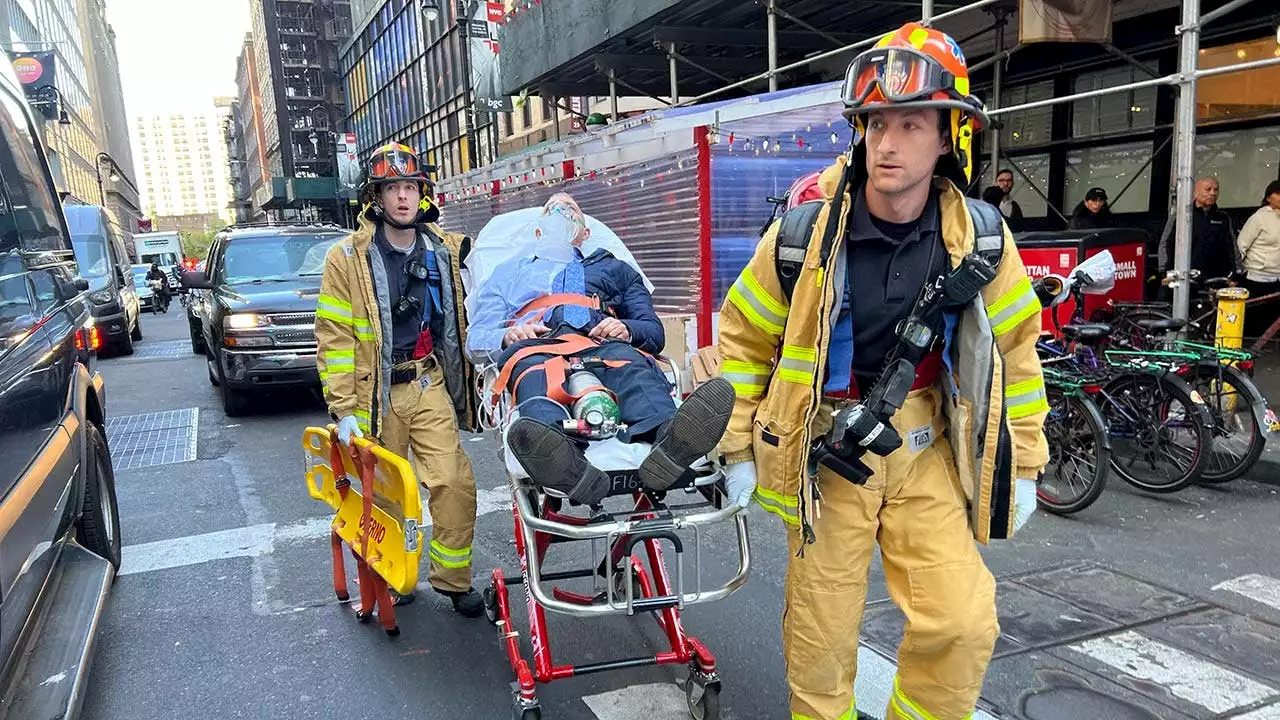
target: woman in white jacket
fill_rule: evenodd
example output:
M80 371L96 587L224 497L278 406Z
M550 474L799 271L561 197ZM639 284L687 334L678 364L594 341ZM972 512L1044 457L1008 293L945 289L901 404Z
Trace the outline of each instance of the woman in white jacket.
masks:
M1249 291L1250 299L1280 291L1280 180L1269 183L1264 194L1262 206L1251 216L1242 229L1237 240L1237 245L1245 274L1241 285ZM1249 337L1259 337L1272 323L1280 312L1280 302L1273 300L1264 303L1250 304L1246 313L1245 335Z

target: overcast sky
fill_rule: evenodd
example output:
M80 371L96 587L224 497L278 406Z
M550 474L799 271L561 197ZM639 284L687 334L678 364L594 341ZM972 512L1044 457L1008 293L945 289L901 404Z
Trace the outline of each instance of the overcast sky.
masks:
M236 60L250 22L248 0L107 0L108 19L115 31L126 109L131 124L137 115L211 109L214 95L234 95Z

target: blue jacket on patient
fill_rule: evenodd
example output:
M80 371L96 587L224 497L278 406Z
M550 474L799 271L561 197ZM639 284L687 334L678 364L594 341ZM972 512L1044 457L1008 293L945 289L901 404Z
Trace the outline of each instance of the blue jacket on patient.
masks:
M578 279L573 264L536 257L516 257L497 267L477 294L474 315L470 318L466 349L473 362L494 362L502 352L502 339L509 326L533 319L515 317L518 310L531 301L548 294L563 292L579 292L573 286ZM631 345L654 355L665 347L665 332L653 306L652 298L640 274L629 264L616 258L606 250L598 250L580 261L582 294L598 297L602 305L627 326L631 335ZM541 322L555 334L559 329L572 327L577 323L566 321L566 309L570 316L582 309L559 306L543 316ZM607 316L604 312L589 309L589 316L583 326L575 328L584 335Z

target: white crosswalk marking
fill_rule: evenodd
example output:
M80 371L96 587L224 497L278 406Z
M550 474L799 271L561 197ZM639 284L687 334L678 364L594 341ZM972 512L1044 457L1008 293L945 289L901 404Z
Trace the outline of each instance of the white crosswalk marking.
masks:
M673 684L653 683L635 685L594 695L584 696L582 700L599 720L683 720L689 717L684 690Z
M330 532L332 517L313 517L287 526L267 523L127 546L122 549L122 564L117 576L149 572L231 558L264 556L274 552L276 542L295 542L323 538ZM477 492L477 515L481 516L510 509L510 490L505 486L491 489L482 489ZM424 530L429 538L430 515L424 502Z
M1280 720L1280 704L1273 704L1233 718L1233 720Z
M1278 691L1200 657L1156 641L1132 631L1128 631L1085 641L1068 648L1112 667L1133 678L1155 683L1165 688L1173 695L1218 713L1249 706L1276 695Z
M1275 578L1259 574L1250 574L1227 581L1214 586L1212 590L1225 590L1233 592L1280 610L1280 581Z
M641 684L582 698L599 720L687 720L688 713L684 690L676 685L662 684ZM879 718L887 707L893 690L893 684L897 665L866 646L859 648L855 693L858 709ZM972 714L972 720L997 720L994 716L980 709ZM1268 716L1257 720L1273 720Z

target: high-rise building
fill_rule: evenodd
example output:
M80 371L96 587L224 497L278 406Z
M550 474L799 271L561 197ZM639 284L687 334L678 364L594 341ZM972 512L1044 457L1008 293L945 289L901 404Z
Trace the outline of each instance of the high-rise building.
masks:
M463 173L493 161L497 148L497 124L492 113L480 108L471 74L471 46L488 41L491 30L487 17L491 7L500 14L503 4L494 2L443 0L366 0L356 31L342 48L341 64L349 105L348 128L356 134L360 157L366 157L374 148L392 141L406 142L425 155L437 168L437 179Z
M228 223L234 221L235 215L231 207L232 194L223 129L224 112L211 107L206 112L141 116L135 119L134 144L137 150L137 164L141 170L143 202L149 215L157 221L157 229L178 224L188 227L193 223L188 219L178 221L171 218L203 215L206 228L219 218Z
M9 58L42 69L24 89L34 102L58 191L68 200L105 205L120 228L128 232L135 231L140 209L136 177L131 161L125 109L115 46L115 36L106 19L104 0L27 0L0 3L0 24L7 28ZM52 72L42 66L52 64Z
M338 67L338 45L351 34L350 3L344 0L251 0L251 33L238 64L240 128L249 142L243 143L249 183L253 188L249 215L312 218L323 216L335 219L345 216L345 202L338 198L336 143L339 122L346 114Z

